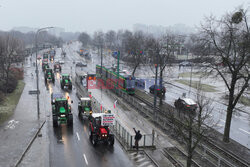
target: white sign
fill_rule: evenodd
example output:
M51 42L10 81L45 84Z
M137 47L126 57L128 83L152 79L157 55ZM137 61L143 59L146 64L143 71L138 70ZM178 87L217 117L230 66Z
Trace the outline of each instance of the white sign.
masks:
M102 114L102 118L101 125L104 126L109 126L114 125L115 119L114 114L104 114L103 116Z

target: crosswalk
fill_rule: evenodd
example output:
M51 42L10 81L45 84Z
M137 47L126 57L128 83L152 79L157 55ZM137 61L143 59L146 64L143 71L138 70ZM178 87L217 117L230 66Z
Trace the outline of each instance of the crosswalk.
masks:
M155 165L150 159L147 154L143 151L130 151L129 153L129 157L134 163L136 167L155 167Z

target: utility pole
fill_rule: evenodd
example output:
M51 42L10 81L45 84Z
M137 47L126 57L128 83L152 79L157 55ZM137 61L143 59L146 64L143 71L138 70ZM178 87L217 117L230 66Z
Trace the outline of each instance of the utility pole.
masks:
M118 51L117 56L117 85L116 92L118 92L119 86L119 63L120 51Z
M38 119L40 119L40 109L39 96L40 92L39 87L39 82L38 67L37 62L38 48L37 37L39 33L39 32L43 31L47 29L53 28L55 27L47 27L39 29L38 29L35 35L35 39L36 55L36 60L35 58L36 64L36 81L37 85L36 83L37 89L37 109Z
M157 95L157 91L156 90L157 84L158 70L158 66L159 62L158 64L159 54L157 49L157 54L156 52L157 55L155 67L156 72L155 73L155 80L154 95L154 114L156 119L156 111L157 113L156 109Z

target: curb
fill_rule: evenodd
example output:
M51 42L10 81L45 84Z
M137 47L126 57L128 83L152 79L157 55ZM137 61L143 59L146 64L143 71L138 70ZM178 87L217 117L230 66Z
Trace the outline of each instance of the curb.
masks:
M29 149L36 138L38 134L44 125L46 121L45 119L42 124L37 131L33 137L24 151L19 159L15 164L14 166L17 167L21 162L23 158Z

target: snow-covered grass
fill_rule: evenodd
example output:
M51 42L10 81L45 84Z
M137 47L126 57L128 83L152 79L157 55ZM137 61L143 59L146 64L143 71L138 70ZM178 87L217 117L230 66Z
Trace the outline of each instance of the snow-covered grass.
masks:
M14 92L11 93L6 95L5 99L0 104L0 124L1 124L9 118L14 112L15 108L18 103L20 97L24 88L25 84L21 79L20 81L19 79L18 84Z
M206 84L201 84L201 90L205 92L215 92L218 90L214 89L217 87ZM188 80L174 80L177 82L188 86L190 85L190 81ZM199 81L194 81L193 79L191 86L193 88L197 89L198 85L199 85Z

